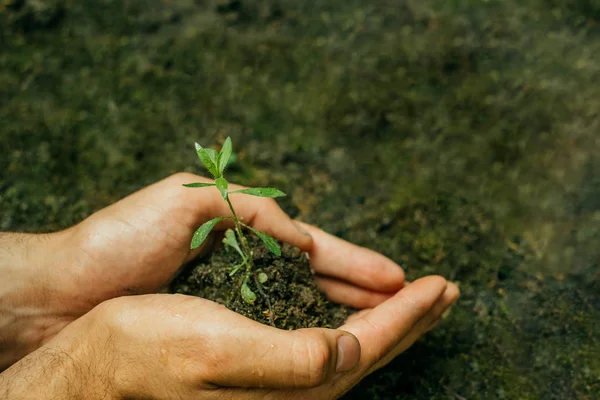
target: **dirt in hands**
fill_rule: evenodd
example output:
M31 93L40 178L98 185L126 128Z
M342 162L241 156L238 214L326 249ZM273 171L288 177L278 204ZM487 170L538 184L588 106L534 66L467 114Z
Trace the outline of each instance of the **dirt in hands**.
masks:
M247 283L257 297L254 304L248 304L242 298L240 290L245 274L244 269L239 270L235 275L230 276L233 267L241 262L238 252L226 246L219 246L208 259L188 265L171 285L171 292L197 296L217 302L242 315L264 324L270 324L270 315L272 311L275 326L282 329L296 329L313 327L336 328L343 324L351 310L347 307L331 303L316 284L308 257L298 249L287 244L283 244L281 257L276 256L269 252L257 238L247 234L249 244L252 250L256 273L265 273L268 279L262 285L262 290L269 300L256 288L256 281L251 278ZM269 311L269 301L272 307Z

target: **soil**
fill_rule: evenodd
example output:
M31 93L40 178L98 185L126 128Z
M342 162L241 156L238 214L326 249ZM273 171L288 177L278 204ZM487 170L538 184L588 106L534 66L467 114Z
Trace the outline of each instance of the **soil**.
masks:
M264 272L268 278L262 285L262 290L268 299L257 289L254 279L249 279L248 286L258 297L252 305L245 302L240 294L240 290L245 274L243 270L238 271L234 276L230 276L231 268L240 262L240 256L229 247L221 246L205 261L188 265L171 285L171 292L202 297L217 302L242 315L267 325L271 324L270 313L273 312L272 322L276 327L288 330L313 327L336 328L342 325L350 312L349 308L329 302L324 294L316 284L308 257L298 249L287 244L282 244L282 255L278 257L269 252L257 238L247 235L248 241L253 253L253 259L257 273Z

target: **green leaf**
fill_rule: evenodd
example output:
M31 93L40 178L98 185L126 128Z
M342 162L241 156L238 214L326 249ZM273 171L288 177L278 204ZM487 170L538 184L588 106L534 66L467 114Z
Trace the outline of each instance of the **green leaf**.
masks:
M207 150L213 150L211 149L207 149L203 148L200 144L196 143L195 142L195 146L197 153L197 154L200 160L213 176L217 177L217 169L216 165L212 160Z
M219 217L211 220L205 223L196 230L193 236L190 247L192 249L199 247L206 239L209 234L218 222L222 221L225 217Z
M265 233L248 226L248 228L254 232L263 242L268 249L274 254L277 256L281 256L281 251L280 247L278 243L274 238L269 235Z
M249 287L247 283L248 283L248 278L245 278L242 285L241 289L241 293L242 297L246 303L250 304L254 303L256 299L256 295Z
M232 142L230 137L228 137L225 141L222 147L220 154L219 160L219 164L218 168L221 175L222 175L224 171L227 166L232 153Z
M208 183L194 182L196 183L183 184L183 186L191 188L197 188L208 187L217 186L213 183Z
M239 253L241 257L245 259L245 257L241 249L237 240L237 238L233 230L229 229L228 229L225 234L225 238L223 239L223 243L233 248Z
M263 272L260 272L258 275L258 280L261 284L265 284L263 283L267 282L268 278L267 274Z
M223 198L226 199L228 194L228 184L227 180L221 177L216 179L216 185L219 190L220 191Z
M221 174L218 167L219 166L219 162L220 154L214 149L210 148L206 148L205 150L213 164L214 164L216 173L215 176L220 178Z
M229 276L232 276L236 274L245 264L244 262L239 264L235 266L234 266L229 274Z
M278 197L286 196L286 194L279 190L274 188L247 188L249 189L244 189L231 192L231 194L238 193L246 194L261 197L277 198Z

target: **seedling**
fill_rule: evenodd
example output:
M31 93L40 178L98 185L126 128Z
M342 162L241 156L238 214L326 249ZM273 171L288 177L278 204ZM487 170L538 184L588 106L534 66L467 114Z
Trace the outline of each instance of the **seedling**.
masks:
M229 136L224 143L220 152L210 148L204 148L197 143L195 144L197 155L202 163L215 179L215 183L206 183L200 182L184 184L185 187L195 188L216 187L228 205L232 215L217 217L205 223L195 231L190 246L192 250L203 244L210 233L219 222L228 219L234 220L234 231L230 230L226 231L223 243L236 251L241 256L241 262L233 267L230 273L232 277L242 269L244 273L240 290L242 298L249 304L253 304L256 299L256 295L247 284L252 277L260 294L264 296L269 307L271 323L273 325L272 308L268 296L264 293L262 286L268 279L267 275L256 271L253 261L252 252L243 231L244 227L258 236L270 252L278 256L282 255L281 250L277 241L269 235L254 228L242 222L239 218L230 200L230 194L243 194L261 197L275 198L285 196L283 192L274 188L249 188L229 192L229 183L224 176L225 170L232 156L232 143Z

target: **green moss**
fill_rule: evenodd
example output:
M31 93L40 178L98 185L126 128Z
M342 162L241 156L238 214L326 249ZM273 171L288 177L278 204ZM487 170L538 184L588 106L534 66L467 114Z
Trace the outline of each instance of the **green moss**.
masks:
M70 1L11 1L0 7L0 230L51 230L71 225L92 212L153 181L182 170L200 172L190 150L194 142L211 143L230 135L241 149L234 177L243 184L278 186L291 195L280 203L287 211L343 237L385 253L403 265L411 279L436 272L459 282L464 296L441 327L385 369L368 378L353 392L357 397L378 399L519 398L595 399L600 395L599 289L600 187L599 183L600 75L597 58L600 53L599 4L595 1L476 1L384 2L334 1L306 3L288 0L240 1L106 1L93 5Z

